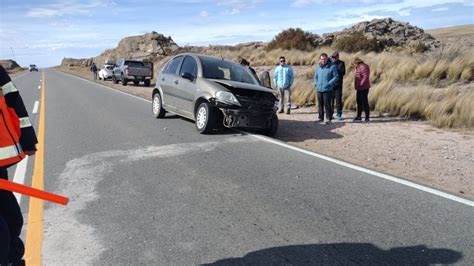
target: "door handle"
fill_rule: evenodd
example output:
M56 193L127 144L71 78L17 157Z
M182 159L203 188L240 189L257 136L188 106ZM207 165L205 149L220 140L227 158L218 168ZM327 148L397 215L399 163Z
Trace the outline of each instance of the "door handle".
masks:
M179 83L178 80L176 80L173 82L177 85Z

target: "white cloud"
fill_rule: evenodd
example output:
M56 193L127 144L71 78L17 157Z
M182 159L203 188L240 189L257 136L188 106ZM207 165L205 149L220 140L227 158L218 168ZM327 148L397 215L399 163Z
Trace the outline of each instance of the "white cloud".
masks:
M293 2L290 6L292 7L301 8L309 5L314 3L314 1L310 0L297 0Z
M440 12L449 10L449 8L445 7L440 7L442 8L437 8L432 10L432 12Z
M30 17L39 18L45 18L60 17L70 15L86 15L95 9L116 6L115 2L112 0L102 0L90 1L86 3L82 3L76 0L69 0L65 1L57 1L56 3L47 5L42 7L37 7L31 8L27 11L26 16Z
M251 9L255 8L258 4L262 2L262 0L214 0L215 3L219 6L224 6L230 8L223 13L229 15L234 15L239 14L241 10L246 9Z
M201 11L200 14L201 17L208 17L209 15L210 14L206 11Z

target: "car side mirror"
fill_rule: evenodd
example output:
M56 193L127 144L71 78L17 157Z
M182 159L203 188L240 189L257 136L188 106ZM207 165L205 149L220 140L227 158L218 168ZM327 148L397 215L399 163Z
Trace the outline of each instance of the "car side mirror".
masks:
M187 79L192 82L192 80L193 82L195 78L191 73L187 72L183 72L181 75L182 78Z
M269 72L268 71L264 71L260 76L260 82L263 87L266 87L272 89L271 85L271 81Z

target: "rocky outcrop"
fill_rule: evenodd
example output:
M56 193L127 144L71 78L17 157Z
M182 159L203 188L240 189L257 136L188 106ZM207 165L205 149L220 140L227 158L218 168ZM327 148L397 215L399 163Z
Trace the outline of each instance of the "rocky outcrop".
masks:
M107 60L116 60L120 58L134 59L147 61L151 61L160 56L166 56L174 52L179 49L178 45L173 41L171 37L167 37L162 34L153 31L153 32L138 36L132 36L122 39L119 43L116 48L106 50L100 55L94 58L94 60L103 63Z
M21 68L16 61L9 59L5 60L0 60L0 66L1 64L4 68L4 69L8 71L13 70L19 69Z
M322 38L319 40L319 44L323 46L329 46L336 42L340 38L351 35L357 32L364 34L369 39L375 39L387 48L394 47L413 47L420 44L424 45L429 49L433 49L440 46L440 42L427 33L425 33L423 29L413 26L406 22L396 21L390 18L386 18L382 19L375 19L369 22L367 21L359 23L349 28L347 28L342 31L327 34L323 34Z
M91 59L81 59L67 58L63 58L61 65L61 66L68 67L87 67L91 65L93 60Z

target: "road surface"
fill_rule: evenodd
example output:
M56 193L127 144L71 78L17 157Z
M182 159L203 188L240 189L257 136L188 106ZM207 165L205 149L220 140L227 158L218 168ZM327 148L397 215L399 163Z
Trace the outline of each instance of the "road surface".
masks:
M44 87L39 88L44 73L27 73L15 78L36 128L40 127L38 114L31 114L35 101L40 101L44 91L44 124L44 165L35 164L35 157L29 159L24 183L31 185L33 167L44 170L44 189L71 197L67 207L45 203L40 226L30 226L29 199L23 196L21 203L25 217L25 228L33 234L43 233L26 250L40 247L41 258L26 258L29 263L40 261L45 265L189 265L200 264L223 265L301 265L414 264L418 265L445 264L474 265L474 214L472 204L459 202L343 166L251 135L229 130L212 135L199 135L191 121L169 114L165 119L157 120L152 117L150 102L81 79L52 69L45 69L44 74Z

